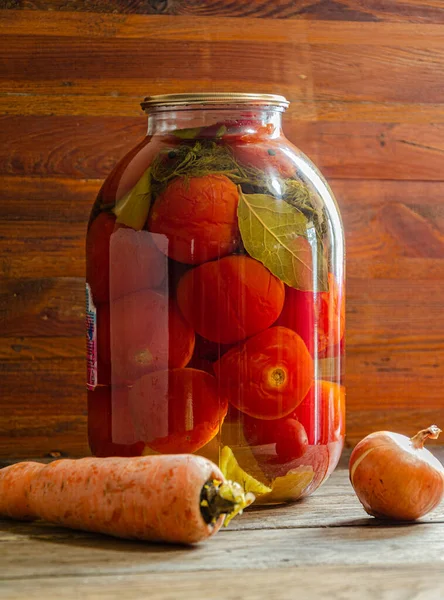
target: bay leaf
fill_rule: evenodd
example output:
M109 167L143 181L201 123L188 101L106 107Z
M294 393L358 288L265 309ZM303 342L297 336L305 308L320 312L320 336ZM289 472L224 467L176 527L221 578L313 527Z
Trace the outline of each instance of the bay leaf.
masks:
M300 210L284 201L267 194L245 194L239 188L238 218L240 231L244 247L251 256L261 262L276 276L291 287L306 291L323 291L329 288L325 265L317 265L313 276L313 259L317 254L317 248L312 247L313 232L314 226Z
M224 124L220 125L216 125L218 124L204 127L200 127L180 129L171 132L173 136L174 136L182 140L194 140L200 137L209 138L207 139L216 138L220 138L224 136L227 132L227 128Z
M171 134L180 139L187 140L191 140L196 139L199 135L201 131L202 127L198 127L194 128L187 128L174 130Z
M125 194L114 206L113 211L117 218L117 222L123 224L136 230L141 230L144 226L146 222L150 208L151 202L151 168L148 168L143 174L134 187Z
M227 132L228 131L226 126L223 123L218 129L215 135L216 138L220 138L224 136Z

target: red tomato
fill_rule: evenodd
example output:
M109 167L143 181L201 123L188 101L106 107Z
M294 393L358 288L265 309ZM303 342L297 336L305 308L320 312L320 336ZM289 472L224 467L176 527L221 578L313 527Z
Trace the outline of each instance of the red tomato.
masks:
M114 230L115 222L115 216L106 212L101 212L94 220L88 229L86 243L86 281L90 285L93 298L96 304L109 301L110 237Z
M195 369L186 368L154 372L139 379L132 388L129 397L129 403L138 436L153 450L164 453L184 453L193 452L206 444L217 434L226 414L228 405L226 398L220 396L216 379L208 373Z
M110 296L112 300L140 290L157 288L165 278L167 271L167 259L153 241L153 234L147 231L138 231L125 227L119 227L112 235L110 241Z
M168 243L162 244L161 249L173 260L188 264L200 264L219 257L230 254L237 248L240 239L238 227L237 212L239 193L235 184L224 175L210 174L205 176L188 178L176 177L157 198L152 208L149 220L149 230L160 235L153 239L167 239Z
M232 255L219 260L205 263L187 272L180 281L177 290L177 303L182 313L195 331L208 340L223 344L231 344L247 338L265 329L274 323L281 312L285 296L284 284L276 277L260 262L249 257Z
M345 329L345 296L343 292L343 288L339 286L335 279L333 274L329 273L328 278L329 288L328 292L320 292L319 323L318 328L319 344L319 352L330 346L334 346L340 343L344 335Z
M327 381L318 381L310 390L302 402L291 415L296 418L305 426L310 444L325 444L339 439L344 435L345 423L345 388L341 385Z
M279 458L284 461L288 461L302 457L306 452L308 445L308 441L307 434L303 425L295 419L287 418L276 427L276 452Z
M340 439L344 435L345 417L345 390L343 386L327 381L317 381L310 389L307 395L295 410L285 419L267 420L253 418L244 414L242 418L245 437L250 445L262 445L275 443L279 440L282 425L289 420L298 420L306 432L309 444L325 444Z
M252 449L253 456L257 461L262 471L269 481L273 481L276 477L282 477L299 468L306 470L312 468L314 476L312 481L309 486L305 489L303 495L304 497L316 490L325 478L329 470L333 460L337 460L337 455L331 460L330 455L329 446L321 445L308 445L306 450L301 457L286 461L271 459L262 453L261 450Z
M250 143L250 144L269 141L271 143L276 143L269 140L267 140L273 133L275 129L274 125L270 123L266 125L260 125L260 123L257 119L251 118L249 119L243 118L238 120L226 121L220 127L225 127L226 131L223 136L224 141L231 143Z
M176 135L172 134L165 139L176 143L182 139L186 139L192 142L200 138L209 139L215 138L224 141L234 141L256 142L271 136L275 129L274 125L270 123L265 125L261 125L261 120L254 115L245 113L240 118L222 121L214 124L199 128L188 130L177 130ZM185 138L185 133L189 134L190 138Z
M193 353L194 345L194 332L184 319L173 301L161 294L150 290L144 290L127 295L111 303L111 352L114 381L130 383L145 374L154 371L168 368L183 367L189 362Z
M145 446L144 442L139 442L128 444L117 444L113 442L112 431L111 387L98 386L94 391L88 390L87 394L88 398L88 436L89 444L92 454L99 457L116 456L140 456ZM127 390L124 389L112 392L127 394Z
M292 157L294 153L294 149L288 146L284 146L281 141L271 140L263 140L259 142L253 135L249 138L245 136L244 140L252 143L242 143L232 144L232 150L236 160L245 165L249 165L259 169L269 175L275 174L280 177L287 178L294 177L296 172L296 165Z
M273 327L256 335L237 347L227 352L214 366L221 388L234 406L248 415L262 419L275 419L283 417L291 413L306 395L313 381L313 361L301 337L289 329L282 327Z
M314 353L315 298L314 292L305 292L286 286L286 296L283 309L277 321L277 324L286 327L298 333L304 341L312 357Z
M330 273L328 277L329 291L317 293L286 287L286 297L283 310L276 324L292 329L300 335L306 344L312 356L315 350L315 342L317 342L317 353L323 355L328 347L339 344L344 335L345 325L345 302L342 290L335 281L334 276ZM315 327L317 327L317 338L315 338Z

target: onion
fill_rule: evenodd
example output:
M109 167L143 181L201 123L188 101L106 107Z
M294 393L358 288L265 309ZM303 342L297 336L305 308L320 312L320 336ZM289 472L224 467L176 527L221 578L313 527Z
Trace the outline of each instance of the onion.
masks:
M386 431L375 432L366 437L354 448L350 460L349 470L351 483L366 512L374 517L408 521L418 519L438 506L444 495L444 466L424 446L426 439L437 439L441 431L437 426L433 425L428 428L420 431L412 438Z

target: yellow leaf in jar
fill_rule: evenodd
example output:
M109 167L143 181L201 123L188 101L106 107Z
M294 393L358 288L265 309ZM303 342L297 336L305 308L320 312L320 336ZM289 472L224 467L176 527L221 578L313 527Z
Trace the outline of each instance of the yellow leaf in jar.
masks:
M259 497L260 503L274 503L289 502L297 500L312 481L315 473L311 466L301 466L296 469L288 471L286 475L274 479L272 483L272 488L270 492Z
M253 453L244 435L243 426L242 422L238 420L232 421L225 420L221 429L221 442L222 446L228 446L232 451L240 467L253 477L268 486L268 480Z
M239 483L243 488L245 492L251 492L257 496L266 494L272 491L270 488L256 479L241 468L233 452L230 447L224 446L221 452L220 461L220 468L226 479Z
M232 448L233 453L240 467L250 475L261 483L270 488L270 482L265 474L263 469L247 443L245 446L241 447Z
M143 456L148 456L157 455L160 453L152 449L147 445L146 444L141 454Z

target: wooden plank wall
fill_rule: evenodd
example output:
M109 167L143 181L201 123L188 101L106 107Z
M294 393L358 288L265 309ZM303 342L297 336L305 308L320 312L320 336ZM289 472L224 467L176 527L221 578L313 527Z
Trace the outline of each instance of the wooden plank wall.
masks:
M374 428L392 428L410 433L435 421L444 425L443 381L444 374L444 4L435 0L273 0L109 0L0 0L0 278L0 456L42 456L54 451L77 456L87 452L83 320L84 288L84 234L90 206L99 185L118 159L144 135L145 123L138 104L145 94L202 90L282 92L292 101L285 125L288 136L320 166L335 191L342 210L348 245L347 365L349 446Z

